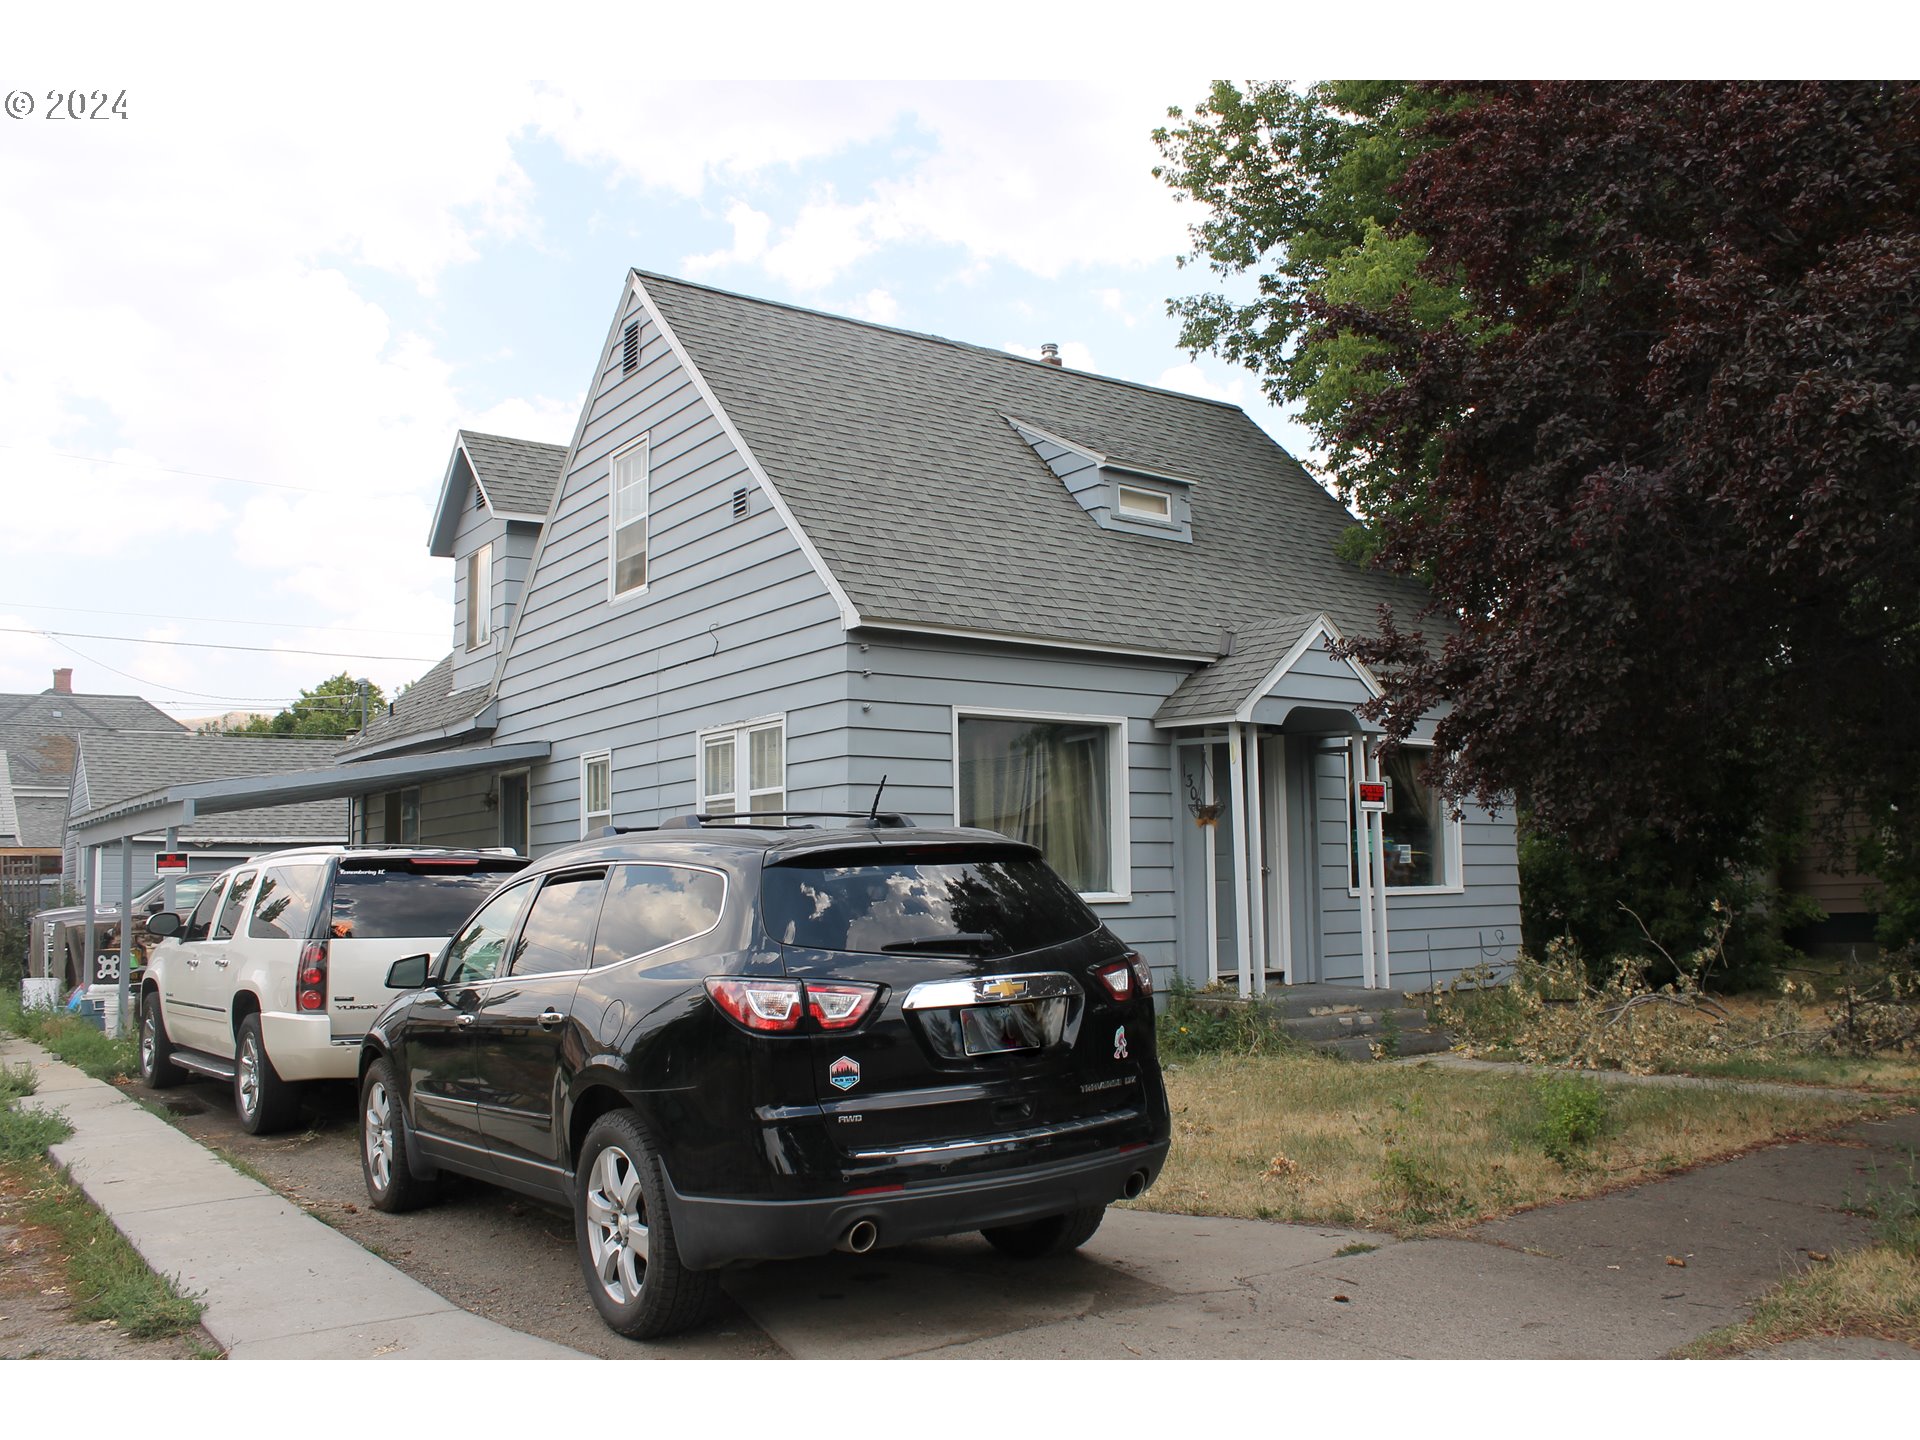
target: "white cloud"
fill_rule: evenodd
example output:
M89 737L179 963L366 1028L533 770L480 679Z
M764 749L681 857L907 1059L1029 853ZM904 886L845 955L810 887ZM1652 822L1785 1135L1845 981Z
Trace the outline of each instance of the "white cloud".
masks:
M1096 296L1104 308L1118 315L1127 328L1134 328L1137 319L1127 310L1125 297L1121 291L1115 288L1105 288L1095 291Z
M682 264L687 276L696 278L730 266L749 264L761 258L767 249L772 222L771 217L737 199L728 209L727 218L733 229L733 243L728 249L684 258Z
M1222 401L1246 408L1257 399L1250 384L1244 377L1237 375L1228 378L1224 383L1217 380L1200 364L1190 362L1165 369L1154 382L1159 387L1203 398Z
M898 301L884 288L874 288L852 301L847 307L847 313L853 316L888 325L896 323L899 313Z

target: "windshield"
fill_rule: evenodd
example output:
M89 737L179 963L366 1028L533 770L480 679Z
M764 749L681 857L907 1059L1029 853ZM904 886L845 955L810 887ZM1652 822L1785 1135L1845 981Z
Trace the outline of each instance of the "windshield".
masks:
M946 851L845 865L774 865L762 872L763 917L770 936L781 944L820 949L871 952L915 950L931 954L946 946L968 955L1009 955L1046 947L1090 933L1100 922L1073 890L1040 859L1024 855Z

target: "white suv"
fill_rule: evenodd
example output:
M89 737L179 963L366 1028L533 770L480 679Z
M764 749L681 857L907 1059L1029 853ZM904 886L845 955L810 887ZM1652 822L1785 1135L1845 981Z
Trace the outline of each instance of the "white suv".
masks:
M394 959L437 949L491 890L528 862L508 852L401 847L357 849L335 846L277 852L232 868L207 889L188 918L165 912L148 918L153 944L140 992L139 1064L143 1080L157 1089L181 1082L189 1070L233 1082L237 1115L248 1132L264 1133L289 1127L300 1113L296 1082L356 1078L361 1038L393 993L384 982Z

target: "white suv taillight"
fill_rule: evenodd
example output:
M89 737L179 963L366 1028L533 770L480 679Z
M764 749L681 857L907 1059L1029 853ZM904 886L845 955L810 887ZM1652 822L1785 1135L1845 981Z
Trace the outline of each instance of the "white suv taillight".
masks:
M1149 997L1153 992L1150 967L1138 953L1129 951L1126 957L1100 967L1094 972L1114 1000L1124 1002L1136 994Z
M823 982L713 977L704 982L709 995L728 1016L749 1030L771 1033L792 1032L799 1027L804 1016L810 1016L824 1030L844 1030L855 1026L865 1017L880 989L877 985L848 982Z
M296 1010L307 1013L323 1011L326 1007L329 946L327 939L307 941L301 951L296 974Z

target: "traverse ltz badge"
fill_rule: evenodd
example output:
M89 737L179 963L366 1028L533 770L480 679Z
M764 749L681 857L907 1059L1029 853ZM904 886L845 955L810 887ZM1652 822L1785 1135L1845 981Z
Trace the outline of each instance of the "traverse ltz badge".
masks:
M845 1055L832 1062L829 1068L829 1080L831 1085L843 1091L850 1090L858 1083L860 1076L860 1067L858 1062Z

